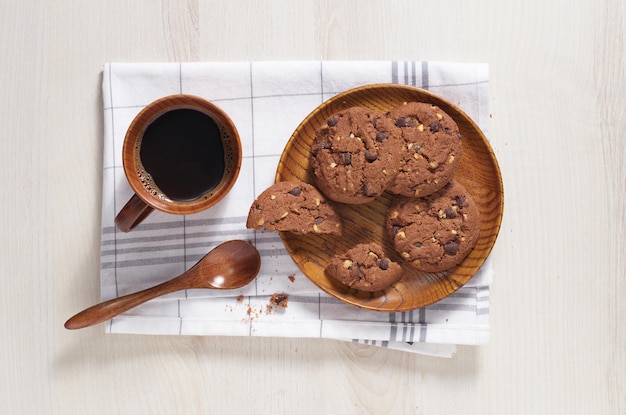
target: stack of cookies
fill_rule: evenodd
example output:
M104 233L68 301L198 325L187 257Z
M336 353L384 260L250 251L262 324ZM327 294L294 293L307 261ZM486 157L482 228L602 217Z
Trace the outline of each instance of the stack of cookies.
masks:
M341 218L333 203L357 205L371 202L386 191L394 195L386 216L386 234L402 261L419 271L440 272L453 268L467 256L477 242L479 230L479 214L477 206L463 186L453 179L462 155L462 137L454 120L437 106L420 102L405 102L384 114L362 107L352 107L331 115L324 126L316 131L310 158L315 185L299 182L279 182L264 191L251 206L247 224L248 228L305 233L322 233L340 236L343 227ZM389 259L377 243L359 244L346 252L338 253L328 264L325 273L349 287L365 291L382 291L402 277L402 265Z

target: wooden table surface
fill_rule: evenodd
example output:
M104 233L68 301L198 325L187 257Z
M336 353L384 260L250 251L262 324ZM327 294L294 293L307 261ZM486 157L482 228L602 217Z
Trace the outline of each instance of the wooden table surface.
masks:
M0 321L4 333L0 349L0 413L7 414L387 414L626 414L626 3L620 0L444 1L294 1L68 1L1 0L0 5L0 90L1 138ZM453 359L436 358L330 340L114 335L105 335L101 326L70 333L62 323L78 309L99 299L99 238L103 123L101 97L102 67L107 62L278 60L397 59L490 63L490 139L502 170L505 192L505 213L501 233L493 251L495 278L491 291L491 342L482 347L460 347Z

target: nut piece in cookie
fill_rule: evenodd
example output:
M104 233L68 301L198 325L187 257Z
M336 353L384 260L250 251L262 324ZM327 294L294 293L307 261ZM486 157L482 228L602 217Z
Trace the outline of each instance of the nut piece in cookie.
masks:
M264 229L272 231L287 231L298 234L312 233L341 235L343 228L341 218L333 205L313 186L304 182L292 181L285 181L276 183L263 191L253 203L249 211L246 227L250 229Z
M337 255L332 258L325 270L328 275L345 285L352 288L364 291L378 291L386 289L399 280L403 272L401 266L386 257L382 248L375 243L357 245L343 254Z
M329 116L325 126L317 130L311 150L311 160L317 188L331 200L349 204L360 204L370 202L384 192L386 188L396 176L399 166L402 143L400 139L400 130L391 120L372 110L361 107L352 107Z
M401 136L403 141L401 162L398 173L388 190L395 194L403 195L409 197L422 197L433 193L440 189L450 181L459 164L462 153L462 142L460 133L457 125L451 117L438 107L427 103L413 102L406 102L388 111L386 115L401 131Z
M389 237L400 256L420 271L437 272L448 270L459 264L471 251L476 244L479 234L480 221L478 208L463 186L453 180L442 189L435 193L423 198L410 198L396 195L389 208L386 220L386 229Z

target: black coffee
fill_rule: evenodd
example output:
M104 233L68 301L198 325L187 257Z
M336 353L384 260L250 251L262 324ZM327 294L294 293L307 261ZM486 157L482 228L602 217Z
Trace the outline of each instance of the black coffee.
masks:
M178 201L188 201L196 199L215 188L219 183L224 175L225 167L224 148L219 127L212 118L202 112L191 109L180 109L170 111L160 116L147 127L141 142L140 157L145 170L151 175L154 183L170 199Z

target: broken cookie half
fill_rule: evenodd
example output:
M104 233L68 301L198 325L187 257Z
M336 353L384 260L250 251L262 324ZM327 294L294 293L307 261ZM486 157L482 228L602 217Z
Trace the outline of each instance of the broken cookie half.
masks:
M334 206L312 185L298 181L284 181L276 183L263 191L253 203L249 211L246 227L250 229L263 229L273 231L286 231L298 234L312 233L341 235L343 227L341 218Z

